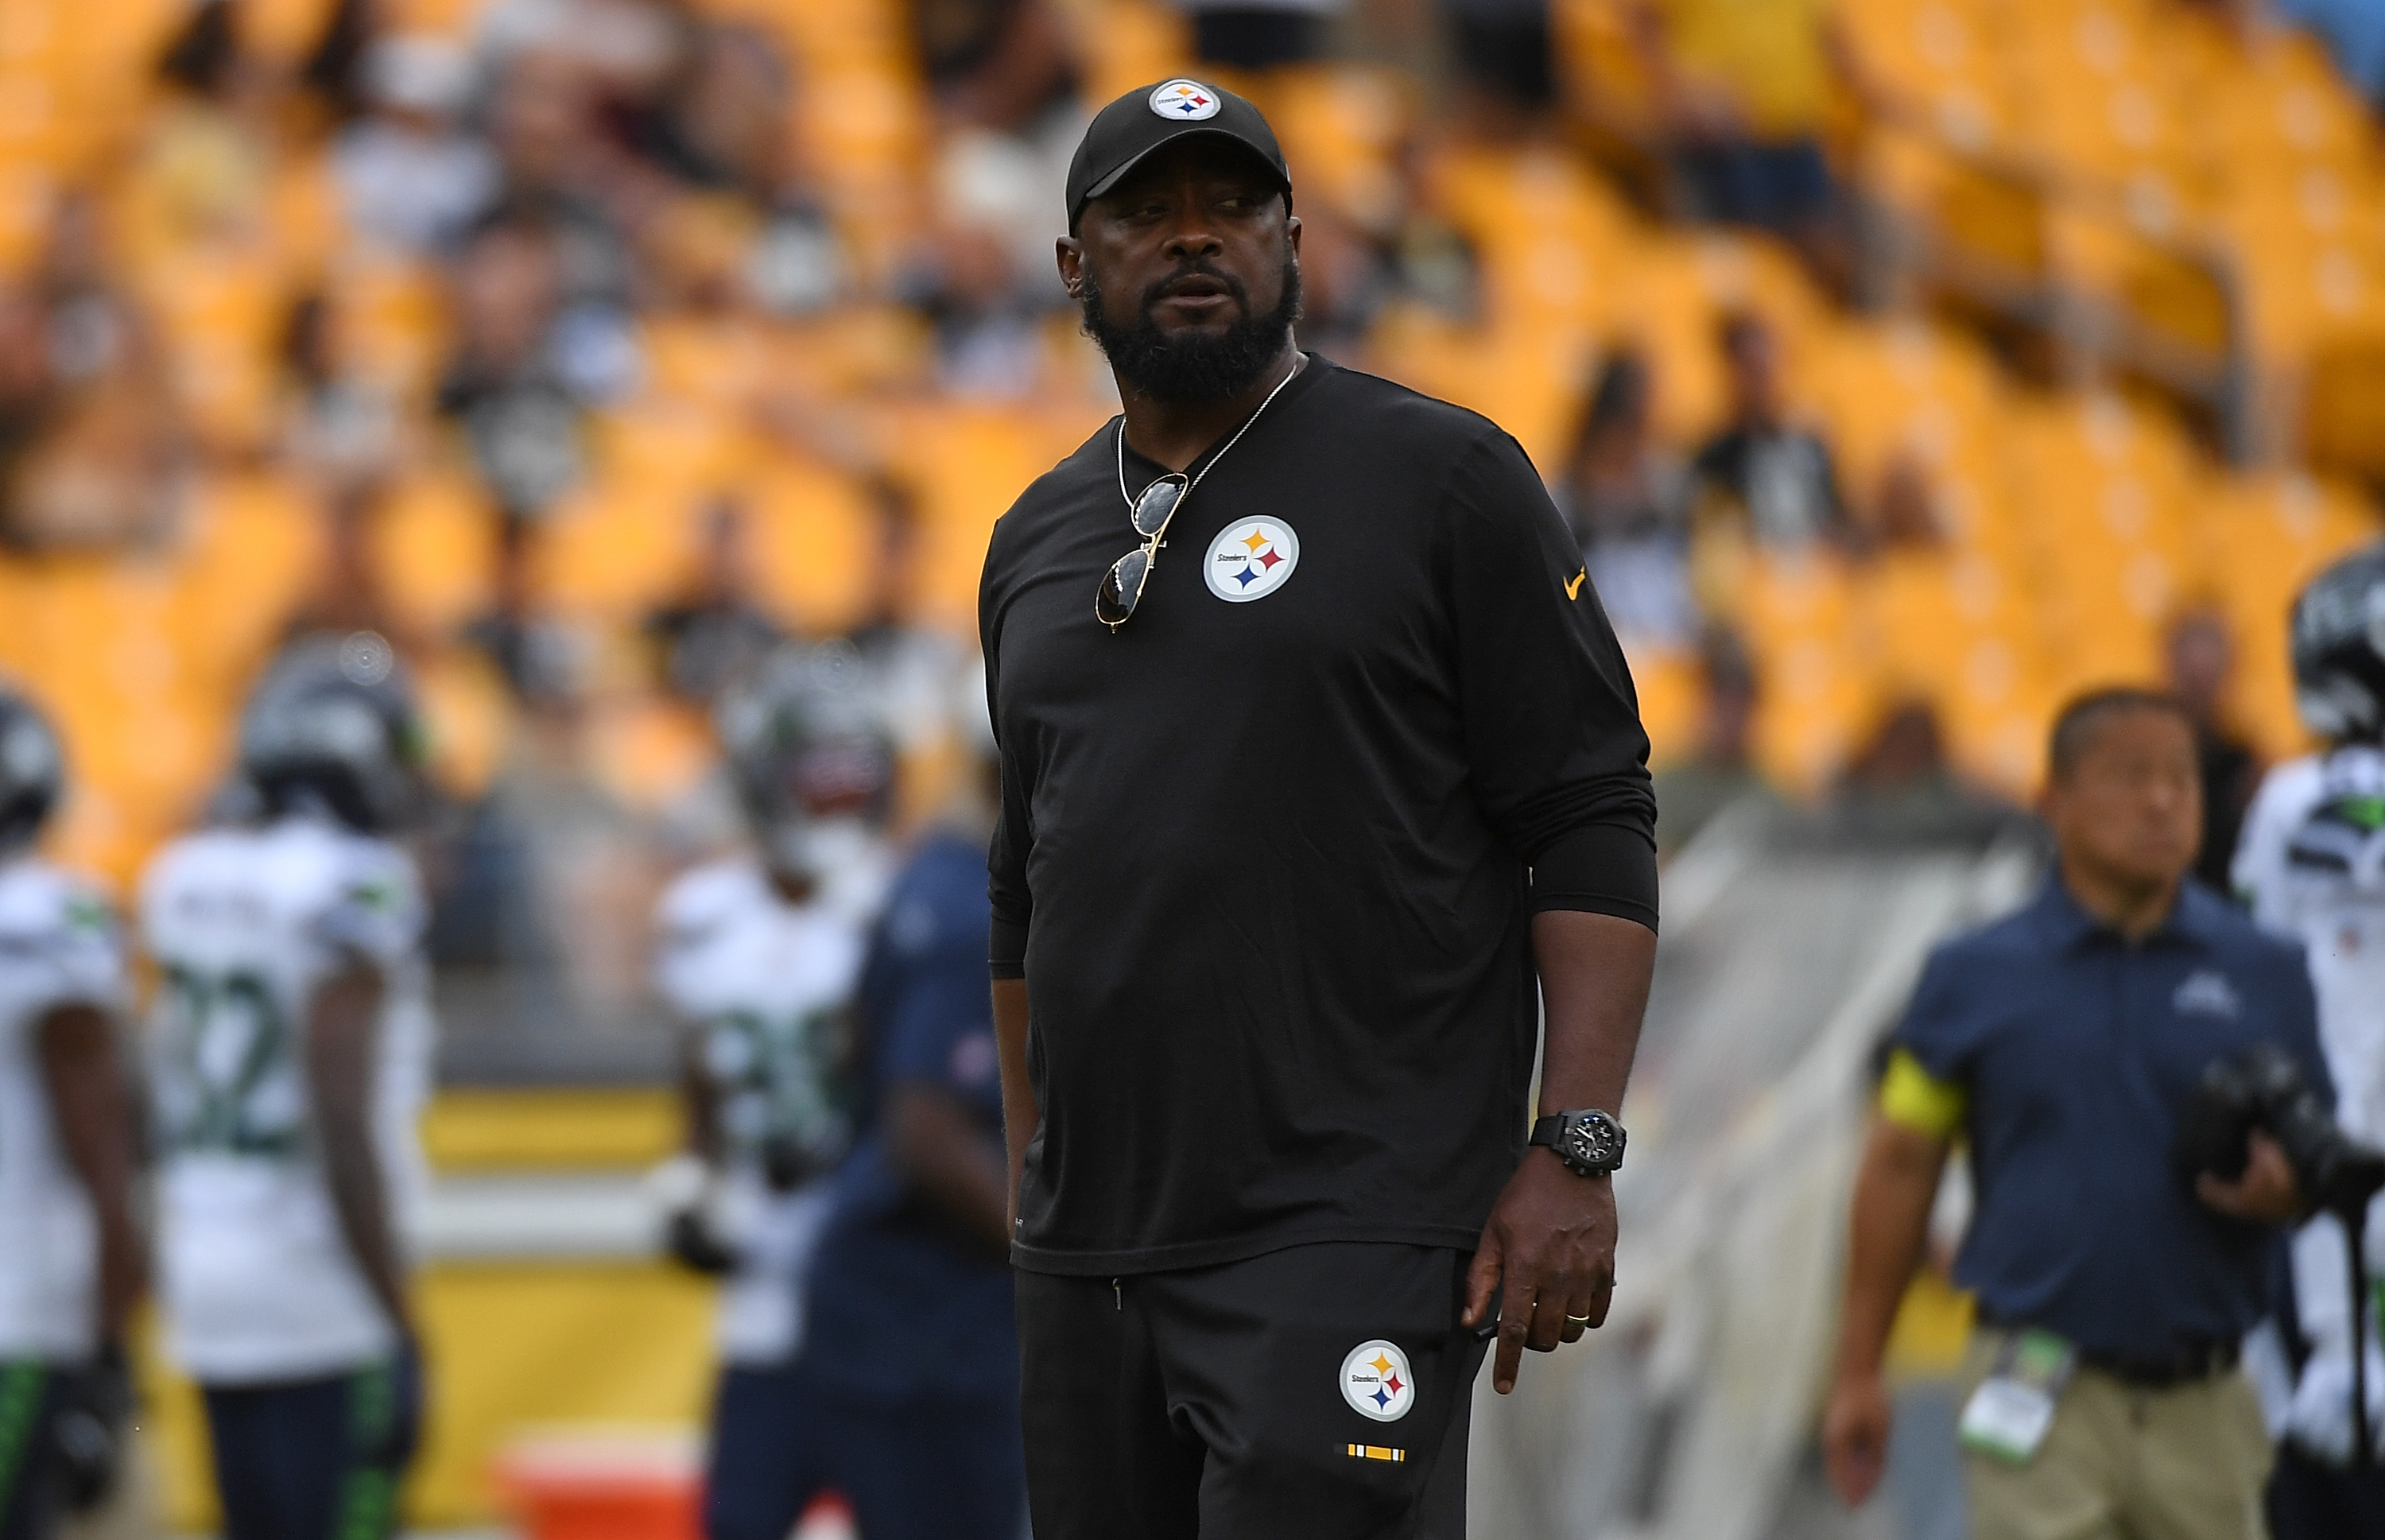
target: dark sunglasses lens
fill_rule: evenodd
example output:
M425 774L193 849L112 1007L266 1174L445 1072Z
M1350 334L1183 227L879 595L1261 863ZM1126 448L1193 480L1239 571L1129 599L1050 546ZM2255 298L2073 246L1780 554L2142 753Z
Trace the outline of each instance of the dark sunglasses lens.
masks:
M1165 524L1185 490L1186 481L1180 475L1172 475L1153 483L1142 494L1135 506L1132 520L1136 532L1146 538L1155 535Z
M1134 611L1147 573L1149 557L1145 550L1139 548L1123 557L1110 569L1098 590L1096 603L1097 618L1106 625L1121 625Z

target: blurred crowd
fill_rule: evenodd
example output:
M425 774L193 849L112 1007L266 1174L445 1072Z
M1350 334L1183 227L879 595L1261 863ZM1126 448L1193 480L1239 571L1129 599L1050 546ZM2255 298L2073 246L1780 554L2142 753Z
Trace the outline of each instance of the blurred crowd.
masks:
M1140 0L212 0L97 6L21 0L0 23L0 659L59 719L79 775L57 840L70 858L121 877L204 808L224 764L233 705L283 637L334 627L388 636L422 687L443 803L429 859L457 1058L467 1072L653 1071L634 941L663 880L734 826L707 720L715 695L780 637L843 638L869 662L903 764L898 826L937 804L956 762L947 702L966 682L985 532L1017 491L1115 410L1114 390L1050 269L1063 169L1092 101L1189 69L1245 88L1282 129L1305 226L1304 344L1487 411L1521 438L1553 484L1632 657L1666 786L1668 845L1739 791L1834 804L1875 832L1992 829L2029 786L2051 704L2087 682L2169 673L2206 716L2210 774L2232 785L2298 742L2270 621L2302 576L2377 528L2358 467L2241 423L2323 395L2316 341L2385 334L2385 177L2355 59L2357 6L2320 16L2350 77L2266 4L2154 0L1442 0L1438 12L1325 0L1161 8ZM2230 229L2259 166L2291 170L2309 282L2243 259L2228 376L2258 401L2233 418L2061 319L2154 282L2047 204L2040 289L1984 307L1942 257L1979 232L1960 182L2005 151L2053 157L2063 188L2167 186ZM2125 139L2133 102L2163 121L2137 160L2032 119L2027 101L2085 69ZM2210 81L2241 88L2223 152L2169 119Z

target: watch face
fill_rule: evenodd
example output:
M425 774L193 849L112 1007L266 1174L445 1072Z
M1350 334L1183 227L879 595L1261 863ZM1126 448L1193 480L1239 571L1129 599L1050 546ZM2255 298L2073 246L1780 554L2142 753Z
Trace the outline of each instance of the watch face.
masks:
M1604 1166L1611 1162L1613 1139L1608 1125L1602 1121L1585 1118L1573 1122L1567 1131L1567 1150L1576 1161L1594 1167Z

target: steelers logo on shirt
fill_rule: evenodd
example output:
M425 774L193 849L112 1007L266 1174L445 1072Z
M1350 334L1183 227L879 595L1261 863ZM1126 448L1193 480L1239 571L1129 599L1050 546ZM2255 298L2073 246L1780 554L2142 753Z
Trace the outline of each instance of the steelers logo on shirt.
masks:
M1205 561L1205 579L1213 595L1230 603L1242 603L1265 597L1281 588L1298 566L1299 540L1291 527L1277 520L1254 520L1230 523L1211 544Z
M1412 1409L1416 1396L1414 1376L1408 1360L1400 1347L1388 1341L1378 1339L1361 1343L1345 1357L1340 1371L1340 1388L1347 1403L1361 1415L1377 1421L1389 1422L1401 1419Z
M1180 78L1165 82L1155 89L1148 99L1151 111L1165 119L1185 121L1204 120L1215 117L1220 109L1219 97L1215 91L1196 81Z

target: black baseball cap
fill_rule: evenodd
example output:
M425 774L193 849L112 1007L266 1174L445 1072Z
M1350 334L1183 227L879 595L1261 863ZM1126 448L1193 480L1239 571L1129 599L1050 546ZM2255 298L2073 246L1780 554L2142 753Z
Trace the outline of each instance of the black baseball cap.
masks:
M1218 135L1241 144L1257 156L1278 176L1289 207L1292 180L1276 136L1258 109L1241 95L1180 76L1125 94L1097 113L1072 157L1066 190L1069 228L1073 232L1087 202L1109 191L1149 154L1180 138L1195 134Z

